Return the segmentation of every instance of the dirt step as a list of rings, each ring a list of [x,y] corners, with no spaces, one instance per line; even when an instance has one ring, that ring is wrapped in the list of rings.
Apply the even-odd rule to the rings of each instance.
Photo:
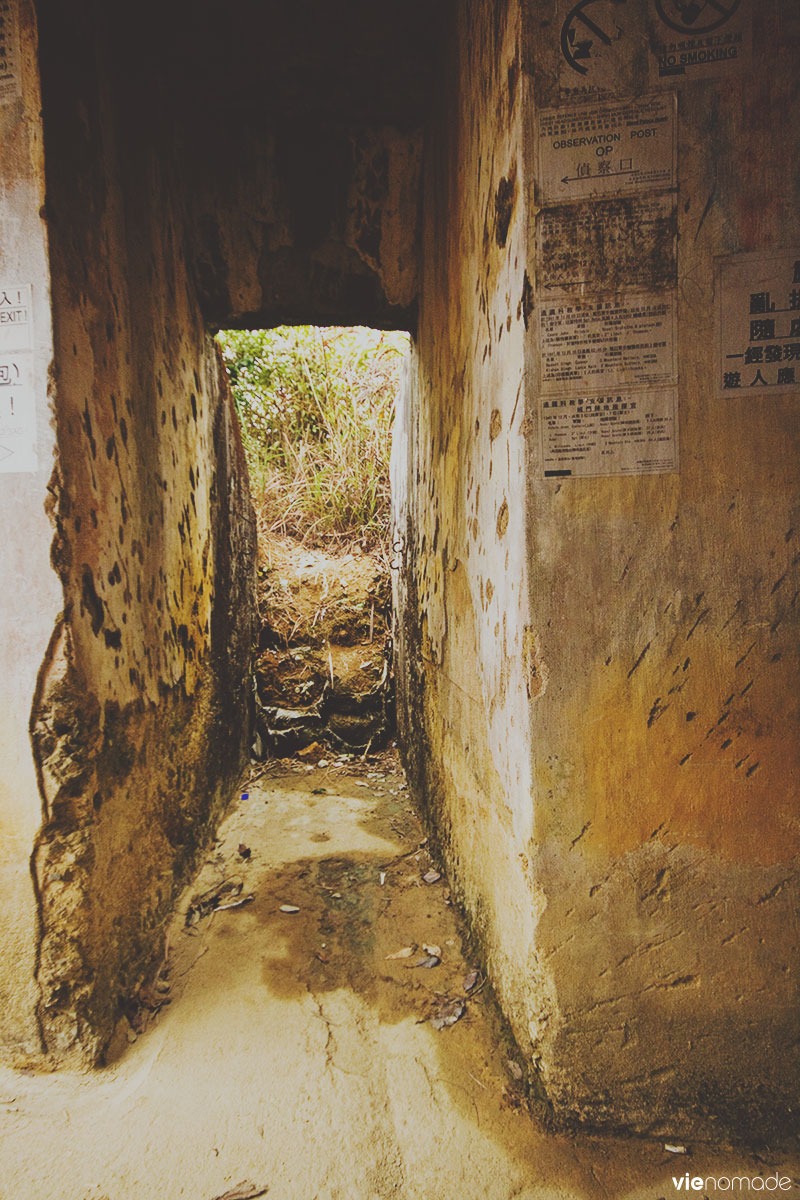
[[[384,746],[394,731],[394,703],[391,630],[391,583],[387,564],[371,555],[310,550],[296,543],[285,541],[262,546],[259,597],[261,622],[254,676],[254,731],[252,749],[254,759],[291,755],[317,742],[332,749],[353,752]]]

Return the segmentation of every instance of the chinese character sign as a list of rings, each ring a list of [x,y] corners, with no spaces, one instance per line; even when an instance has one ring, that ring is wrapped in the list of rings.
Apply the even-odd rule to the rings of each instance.
[[[766,393],[778,394],[800,390],[800,247],[794,250],[766,251],[717,260],[716,292],[717,302],[717,392],[724,397],[742,393],[752,397]]]

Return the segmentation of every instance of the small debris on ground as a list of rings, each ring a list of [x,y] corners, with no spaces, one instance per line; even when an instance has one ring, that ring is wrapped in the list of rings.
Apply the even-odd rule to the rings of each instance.
[[[664,1143],[664,1149],[670,1153],[680,1155],[686,1155],[688,1151],[686,1146],[682,1144],[672,1143]]]
[[[434,869],[432,869],[423,874],[423,881],[427,884],[433,884],[437,882],[441,879],[441,873]]]
[[[255,897],[253,892],[248,894],[228,903],[218,905],[215,911],[221,911],[239,908],[244,906],[254,901]]]
[[[436,1011],[432,1019],[432,1023],[435,1029],[440,1030],[454,1025],[464,1014],[466,1010],[466,1006],[463,1000],[457,998],[448,1001],[440,1006]]]
[[[247,845],[243,843],[239,843],[238,848],[238,855],[244,860],[248,860],[251,856],[251,849]]]
[[[224,905],[226,906],[242,892],[244,884],[242,879],[232,878],[223,881],[199,896],[194,897],[186,912],[185,923],[187,927],[195,925],[198,921]]]
[[[476,987],[480,976],[478,970],[473,969],[466,974],[463,980],[463,988],[465,993],[468,994]]]
[[[260,1197],[266,1196],[269,1190],[268,1186],[260,1187],[246,1181],[243,1181],[221,1195],[214,1198],[214,1200],[256,1200]]]
[[[286,914],[294,914],[299,913],[300,909],[299,907],[294,905],[288,904],[281,904],[279,911]]]
[[[414,952],[416,948],[416,945],[412,945],[403,948],[393,953],[386,956],[386,960],[395,960],[409,958]]]
[[[440,958],[434,955],[429,955],[415,962],[409,969],[421,968],[425,968],[429,969],[438,966],[440,963]]]

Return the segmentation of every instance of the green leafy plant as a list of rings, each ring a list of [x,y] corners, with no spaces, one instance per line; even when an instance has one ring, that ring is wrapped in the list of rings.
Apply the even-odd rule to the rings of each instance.
[[[297,326],[263,331],[227,331],[217,335],[229,372],[249,466],[254,500],[268,531],[314,543],[335,540],[373,546],[386,539],[390,502],[388,466],[392,423],[402,360],[408,348],[408,335],[361,328],[325,328]]]

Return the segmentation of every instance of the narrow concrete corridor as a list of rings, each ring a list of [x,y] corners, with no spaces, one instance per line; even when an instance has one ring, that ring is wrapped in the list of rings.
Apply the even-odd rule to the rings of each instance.
[[[690,1147],[690,1159],[665,1151],[663,1139],[631,1141],[547,1133],[540,1122],[545,1110],[527,1097],[519,1058],[502,1025],[492,995],[470,953],[444,877],[438,878],[396,759],[391,752],[368,761],[331,758],[325,767],[275,761],[256,769],[220,829],[218,841],[178,907],[159,980],[141,995],[144,1005],[119,1027],[109,1066],[90,1075],[65,1072],[48,1076],[0,1071],[0,1197],[4,1200],[237,1200],[264,1195],[276,1200],[619,1200],[654,1200],[676,1194],[671,1176],[682,1173],[767,1175],[776,1169],[800,1184],[800,1165],[782,1156]],[[434,1027],[461,1010],[454,1024]]]

